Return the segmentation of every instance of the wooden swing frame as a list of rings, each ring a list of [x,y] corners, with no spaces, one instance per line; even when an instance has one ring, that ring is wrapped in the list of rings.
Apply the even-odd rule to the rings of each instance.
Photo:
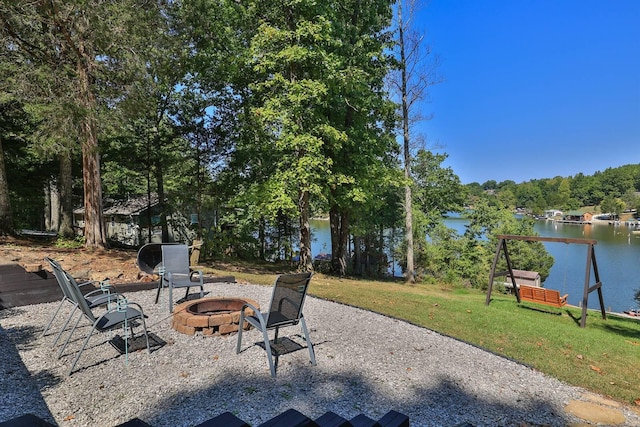
[[[545,295],[539,294],[538,298],[533,297],[529,298],[522,298],[519,287],[516,284],[510,259],[507,246],[507,242],[511,240],[549,242],[556,242],[568,244],[586,244],[588,247],[587,252],[585,276],[582,304],[582,314],[580,327],[584,328],[586,324],[586,320],[589,294],[594,291],[598,292],[600,307],[602,318],[606,320],[606,314],[602,291],[602,283],[599,276],[594,248],[598,240],[590,239],[564,238],[533,236],[505,235],[497,235],[498,243],[493,263],[490,274],[486,300],[486,305],[490,304],[494,277],[510,275],[513,287],[518,303],[521,303],[522,299],[534,302],[541,303],[540,299],[544,300],[547,296],[548,291],[559,294],[559,291],[545,290]],[[501,252],[503,253],[507,264],[507,270],[500,272],[495,271]],[[596,283],[590,286],[591,271],[592,267]],[[548,305],[560,307],[564,305],[560,299],[557,304],[553,303]]]

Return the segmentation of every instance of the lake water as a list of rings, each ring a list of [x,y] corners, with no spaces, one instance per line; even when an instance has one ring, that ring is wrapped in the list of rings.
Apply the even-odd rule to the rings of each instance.
[[[534,228],[538,234],[545,237],[558,237],[594,239],[598,242],[594,247],[603,293],[605,307],[608,311],[621,312],[628,309],[637,307],[634,297],[635,290],[640,288],[640,237],[633,236],[630,229],[623,224],[618,226],[603,224],[580,225],[557,223],[550,221],[536,221]],[[555,262],[544,285],[547,288],[559,290],[561,294],[568,294],[569,304],[576,305],[581,304],[585,277],[587,251],[588,245],[544,242],[546,249],[554,257]],[[329,221],[313,220],[312,225],[314,239],[311,246],[313,256],[331,252]],[[460,234],[464,233],[467,220],[459,218],[447,218],[444,223],[449,227],[454,229]],[[599,309],[597,291],[589,294],[589,308]],[[590,284],[594,284],[595,280],[591,272]]]

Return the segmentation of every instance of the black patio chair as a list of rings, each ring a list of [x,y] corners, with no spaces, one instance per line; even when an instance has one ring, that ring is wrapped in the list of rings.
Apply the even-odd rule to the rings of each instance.
[[[116,301],[111,301],[112,306],[105,312],[98,317],[95,316],[88,301],[82,293],[79,287],[71,275],[65,274],[60,274],[64,278],[63,282],[77,307],[81,313],[58,354],[58,358],[60,358],[67,346],[72,336],[83,318],[87,319],[92,325],[91,330],[86,337],[73,363],[68,372],[68,376],[72,374],[76,365],[80,358],[89,340],[95,331],[102,332],[110,331],[120,327],[124,327],[127,334],[126,328],[128,327],[130,331],[130,336],[132,340],[134,336],[133,328],[138,321],[142,323],[144,333],[146,340],[147,351],[150,353],[149,339],[146,327],[145,317],[142,309],[139,304],[128,302],[123,296],[117,295]],[[138,308],[130,307],[134,306]]]
[[[247,322],[262,333],[272,378],[276,376],[276,367],[273,360],[273,355],[268,333],[269,329],[275,329],[274,345],[278,344],[278,337],[279,329],[284,327],[293,326],[300,324],[309,353],[311,364],[316,365],[315,355],[312,342],[311,342],[302,311],[312,273],[281,274],[276,278],[268,313],[262,313],[255,307],[249,303],[244,304],[240,311],[240,315],[237,346],[237,352],[240,354],[244,322]],[[254,315],[245,317],[245,307],[250,307],[254,311]]]
[[[110,303],[116,301],[121,295],[116,292],[114,288],[107,283],[95,281],[89,281],[77,283],[73,277],[66,271],[62,267],[58,262],[48,257],[44,257],[45,261],[50,265],[55,278],[62,292],[63,296],[56,310],[51,317],[42,334],[43,338],[51,327],[54,320],[57,316],[65,303],[70,303],[73,307],[68,316],[66,321],[51,346],[55,346],[78,308],[73,296],[64,280],[70,280],[80,288],[97,283],[101,284],[100,288],[83,294],[83,296],[91,309],[98,307],[106,306]]]

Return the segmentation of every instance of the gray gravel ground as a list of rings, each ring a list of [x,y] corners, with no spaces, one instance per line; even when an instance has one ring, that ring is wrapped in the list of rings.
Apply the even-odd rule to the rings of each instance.
[[[0,373],[0,422],[29,412],[62,426],[113,426],[137,417],[154,426],[194,426],[227,410],[255,426],[292,407],[315,419],[329,410],[349,419],[361,413],[377,420],[392,408],[409,416],[412,426],[453,426],[466,422],[479,426],[566,425],[580,422],[564,412],[565,405],[585,392],[522,365],[426,329],[359,309],[310,297],[306,300],[305,315],[316,350],[317,366],[311,366],[306,348],[281,356],[276,380],[271,378],[263,348],[255,345],[262,337],[255,329],[244,334],[242,354],[235,354],[236,335],[224,337],[187,336],[172,330],[166,303],[154,305],[155,291],[139,291],[127,296],[144,307],[149,332],[167,343],[148,354],[145,350],[121,357],[106,341],[110,334],[94,336],[78,365],[80,369],[70,377],[66,376],[74,352],[81,346],[80,332],[63,358],[57,359],[51,345],[55,335],[39,336],[57,303],[35,305],[0,311]],[[253,298],[264,308],[269,304],[271,287],[238,284],[208,284],[205,289],[209,296],[236,296]],[[281,330],[281,334],[301,343],[299,327]],[[627,414],[628,425],[640,425],[638,414]],[[59,329],[64,315],[55,324]]]

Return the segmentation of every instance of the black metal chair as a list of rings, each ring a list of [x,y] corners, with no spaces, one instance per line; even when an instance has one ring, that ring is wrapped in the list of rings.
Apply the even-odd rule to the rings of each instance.
[[[58,270],[59,276],[64,278],[63,283],[74,302],[81,313],[60,351],[57,357],[60,357],[66,348],[72,336],[84,316],[92,325],[92,329],[86,337],[67,375],[71,375],[94,331],[103,332],[114,330],[115,328],[122,327],[130,329],[131,338],[133,339],[133,328],[136,322],[140,321],[142,324],[146,341],[147,350],[150,354],[149,340],[146,326],[145,317],[141,306],[135,303],[128,302],[123,296],[118,295],[115,301],[110,301],[113,305],[104,313],[98,317],[95,316],[91,309],[89,302],[82,293],[79,286],[72,277],[64,272],[59,266],[51,265]],[[138,308],[130,307],[134,306]]]
[[[58,262],[48,257],[44,257],[45,261],[47,261],[51,267],[55,278],[63,294],[63,296],[56,310],[51,317],[42,334],[43,338],[51,327],[54,320],[56,318],[65,302],[70,303],[73,307],[68,316],[64,325],[60,330],[52,345],[55,346],[78,308],[73,295],[64,281],[71,280],[80,288],[97,283],[101,284],[100,289],[95,289],[83,295],[88,304],[91,309],[98,307],[105,306],[112,302],[116,301],[121,295],[115,292],[115,289],[107,283],[94,281],[89,281],[81,283],[77,283],[73,277],[66,271],[61,266]]]
[[[312,273],[282,274],[276,278],[268,313],[262,313],[255,307],[249,303],[244,304],[240,312],[237,348],[237,353],[240,353],[244,321],[262,332],[265,348],[272,377],[276,377],[276,367],[274,363],[272,350],[267,330],[275,329],[274,345],[278,343],[279,328],[300,324],[309,353],[311,364],[316,365],[315,355],[312,342],[311,342],[302,311]],[[255,314],[251,316],[246,316],[244,311],[247,307],[252,309]]]

